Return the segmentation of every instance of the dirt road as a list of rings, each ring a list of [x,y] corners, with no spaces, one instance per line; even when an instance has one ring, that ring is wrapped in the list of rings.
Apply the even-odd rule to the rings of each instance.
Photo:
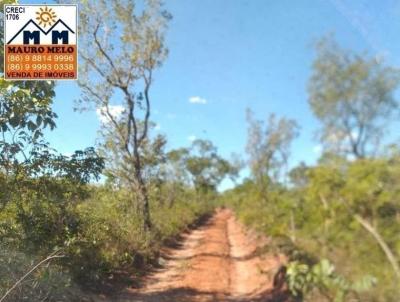
[[[180,247],[165,251],[163,268],[155,272],[147,278],[142,289],[130,289],[118,298],[118,301],[160,302],[223,301],[242,302],[259,301],[285,301],[273,289],[272,282],[273,276],[283,261],[283,257],[276,255],[259,253],[259,247],[266,245],[261,239],[246,232],[237,221],[229,209],[218,210],[205,224],[186,235]]]

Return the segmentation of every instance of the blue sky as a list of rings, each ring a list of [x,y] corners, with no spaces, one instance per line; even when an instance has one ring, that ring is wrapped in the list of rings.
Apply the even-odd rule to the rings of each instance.
[[[301,135],[294,143],[291,165],[296,165],[299,161],[314,162],[318,156],[318,144],[313,138],[318,125],[308,106],[306,88],[314,56],[312,42],[329,33],[334,33],[339,43],[344,47],[362,51],[366,50],[372,55],[383,56],[390,65],[400,66],[400,44],[398,40],[400,29],[400,2],[390,0],[380,1],[358,0],[295,0],[166,0],[166,7],[173,15],[167,39],[170,55],[162,68],[156,72],[156,80],[151,93],[153,105],[152,119],[159,125],[159,130],[167,135],[170,148],[190,145],[190,138],[207,138],[214,142],[223,156],[228,157],[233,153],[244,154],[246,141],[245,111],[247,107],[252,109],[260,119],[266,118],[269,113],[296,119],[301,126]],[[95,112],[78,113],[73,111],[73,100],[79,97],[80,92],[75,82],[62,82],[58,84],[54,109],[59,115],[58,128],[47,137],[56,149],[66,153],[95,144],[99,122]],[[399,133],[397,125],[391,125],[392,134]],[[189,102],[194,96],[196,103]]]

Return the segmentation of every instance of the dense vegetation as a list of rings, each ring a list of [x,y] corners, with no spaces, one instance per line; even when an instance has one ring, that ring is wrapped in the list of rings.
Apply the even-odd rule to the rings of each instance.
[[[381,141],[391,117],[398,115],[398,104],[393,95],[399,83],[399,72],[375,60],[343,50],[329,37],[317,43],[317,56],[313,66],[313,74],[309,82],[309,101],[311,108],[321,123],[321,130],[318,134],[324,151],[316,165],[308,166],[302,163],[288,171],[288,161],[291,143],[299,132],[296,121],[270,116],[266,122],[254,120],[253,114],[249,111],[248,152],[251,177],[234,189],[224,194],[224,201],[235,208],[240,218],[247,224],[271,237],[277,250],[286,253],[290,262],[288,266],[287,279],[292,292],[310,301],[398,301],[400,294],[400,220],[399,178],[400,168],[400,150],[398,144]]]
[[[77,109],[95,109],[104,116],[97,146],[92,146],[68,156],[59,153],[46,141],[45,132],[56,129],[57,115],[52,108],[56,85],[51,82],[0,82],[0,301],[79,301],[85,296],[80,285],[90,286],[124,273],[139,275],[156,262],[161,247],[221,203],[235,209],[239,218],[246,224],[272,238],[272,247],[288,256],[287,283],[294,296],[310,301],[399,301],[400,294],[400,147],[384,136],[388,120],[398,115],[398,103],[394,96],[399,83],[399,71],[377,60],[342,49],[329,37],[317,43],[317,54],[309,84],[309,105],[321,125],[318,137],[324,152],[314,166],[303,164],[289,169],[292,142],[297,138],[301,130],[296,121],[271,115],[265,121],[260,121],[248,110],[248,138],[247,155],[251,176],[232,190],[219,194],[218,187],[224,177],[237,177],[238,167],[221,157],[212,142],[198,139],[188,148],[166,150],[167,137],[155,134],[151,120],[151,91],[154,71],[161,66],[167,55],[164,37],[170,17],[158,0],[149,0],[144,8],[137,10],[133,1],[122,0],[110,2],[101,1],[82,1],[80,11],[82,76],[79,82],[82,93]],[[0,47],[0,63],[3,64],[3,47]],[[94,47],[95,52],[84,53]]]

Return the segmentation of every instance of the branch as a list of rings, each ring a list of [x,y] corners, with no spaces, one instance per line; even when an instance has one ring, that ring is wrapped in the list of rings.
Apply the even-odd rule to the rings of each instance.
[[[139,144],[141,144],[143,140],[147,137],[148,130],[148,126],[150,115],[150,100],[149,91],[152,81],[152,71],[150,68],[148,71],[149,73],[147,77],[145,74],[143,75],[145,83],[144,96],[145,96],[146,106],[146,112],[144,122],[144,129],[142,134],[139,140]]]
[[[392,267],[397,278],[400,280],[400,266],[398,261],[388,245],[378,231],[365,219],[361,216],[357,214],[352,215],[356,221],[360,224],[361,224],[363,228],[369,232],[375,239],[385,254]]]
[[[345,199],[341,198],[340,199],[344,204],[347,210],[352,217],[368,232],[369,232],[376,241],[384,253],[387,259],[392,267],[396,277],[400,280],[400,266],[398,260],[384,239],[375,227],[371,225],[369,221],[358,214],[353,212],[348,204]]]
[[[117,78],[118,83],[115,83],[115,86],[122,88],[126,87],[126,85],[122,85],[122,82],[119,76],[119,72],[110,56],[109,56],[105,50],[102,46],[100,42],[97,37],[97,34],[100,27],[100,23],[98,23],[95,30],[93,34],[95,43],[102,54],[106,59],[110,65],[114,72]]]
[[[131,154],[129,150],[129,145],[131,133],[132,126],[133,126],[134,134],[134,149],[138,148],[137,147],[137,127],[136,120],[134,114],[135,103],[134,102],[134,98],[127,88],[123,89],[122,89],[125,95],[126,99],[128,103],[128,119],[126,124],[127,128],[127,137],[126,137],[124,146],[127,151],[130,156]],[[135,149],[134,152],[136,153]]]
[[[120,87],[121,86],[117,83],[111,80],[111,78],[102,71],[91,58],[87,57],[84,53],[80,52],[80,56],[92,66],[99,74],[102,77],[112,86]]]
[[[58,255],[56,254],[60,251],[56,251],[45,259],[41,261],[37,264],[30,270],[24,275],[9,289],[7,291],[4,295],[4,296],[0,298],[0,302],[3,302],[8,295],[25,279],[39,267],[43,264],[53,259],[58,258],[62,258],[66,256],[62,255]]]

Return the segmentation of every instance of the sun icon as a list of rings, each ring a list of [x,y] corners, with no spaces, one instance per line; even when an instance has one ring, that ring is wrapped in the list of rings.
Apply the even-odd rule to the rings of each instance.
[[[46,6],[43,10],[43,8],[39,8],[41,9],[35,13],[38,15],[35,20],[38,20],[40,27],[43,23],[43,27],[46,28],[47,25],[51,26],[57,17],[54,11]]]

